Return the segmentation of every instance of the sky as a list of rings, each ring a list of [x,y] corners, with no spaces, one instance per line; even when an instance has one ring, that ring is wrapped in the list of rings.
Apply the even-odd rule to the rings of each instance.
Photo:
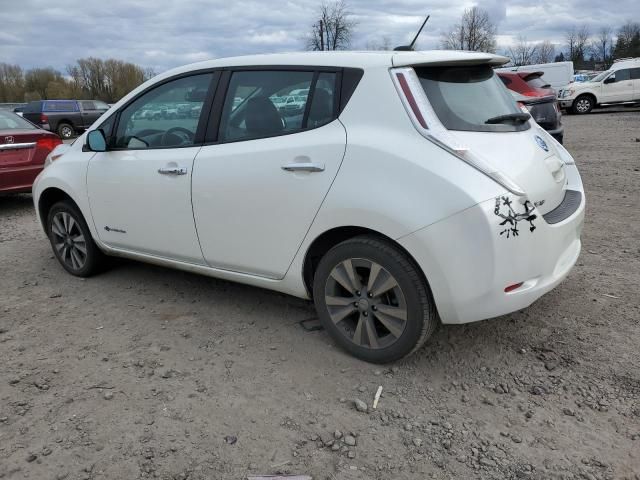
[[[272,1],[241,0],[0,0],[0,61],[20,65],[26,69],[36,67],[52,67],[65,72],[65,66],[85,57],[115,58],[132,62],[153,69],[158,73],[173,67],[206,59],[247,54],[298,51],[304,49],[305,37],[315,19],[320,0]],[[357,22],[351,49],[364,49],[369,42],[380,42],[386,35],[394,46],[409,43],[427,13],[432,16],[417,44],[420,49],[438,48],[442,34],[458,21],[465,9],[476,5],[488,11],[498,29],[498,53],[522,36],[533,42],[549,40],[561,48],[566,30],[585,24],[594,33],[606,25],[616,30],[628,20],[640,22],[640,0],[495,0],[347,0],[353,19]]]

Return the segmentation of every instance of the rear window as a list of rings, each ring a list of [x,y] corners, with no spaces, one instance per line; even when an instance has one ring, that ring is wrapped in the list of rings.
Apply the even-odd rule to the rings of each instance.
[[[34,125],[21,117],[13,113],[2,110],[0,110],[0,130],[7,130],[30,129],[37,129]]]
[[[46,101],[43,110],[50,112],[71,112],[79,110],[76,102],[72,101]]]
[[[442,123],[448,130],[499,132],[510,132],[530,129],[528,122],[518,119],[522,113],[511,95],[490,66],[467,66],[415,68],[424,90],[435,112]],[[497,117],[505,117],[502,121],[496,122]]]
[[[530,87],[535,88],[550,88],[550,86],[547,81],[546,83],[541,77],[535,77],[537,78],[532,78],[528,80],[526,80],[526,82]]]

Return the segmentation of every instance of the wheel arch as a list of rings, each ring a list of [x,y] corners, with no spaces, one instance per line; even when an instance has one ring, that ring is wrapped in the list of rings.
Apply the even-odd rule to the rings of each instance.
[[[585,91],[587,92],[583,92],[576,96],[574,102],[578,100],[581,97],[586,96],[590,97],[593,101],[594,105],[594,107],[598,105],[598,100],[595,94],[596,93],[594,93],[590,91]]]
[[[82,213],[82,210],[74,199],[67,193],[63,190],[57,187],[49,187],[42,191],[39,197],[37,206],[41,224],[44,230],[46,231],[46,220],[49,211],[54,204],[60,201],[67,200],[73,203],[76,208]]]
[[[370,235],[378,237],[392,244],[406,255],[409,260],[415,267],[420,274],[430,294],[433,296],[427,276],[413,256],[401,245],[392,238],[378,231],[368,228],[360,226],[339,226],[326,231],[316,237],[309,246],[305,254],[302,271],[304,284],[310,299],[313,299],[313,283],[314,275],[320,260],[329,250],[340,243],[352,238],[362,235]]]

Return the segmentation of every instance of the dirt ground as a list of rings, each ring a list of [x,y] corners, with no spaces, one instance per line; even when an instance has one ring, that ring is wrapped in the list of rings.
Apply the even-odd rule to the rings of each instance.
[[[105,274],[86,280],[71,277],[57,264],[36,221],[29,195],[0,197],[0,479],[242,479],[253,474],[294,473],[311,475],[314,480],[459,478],[602,479],[640,479],[640,139],[640,110],[565,117],[566,143],[580,167],[587,193],[588,209],[580,261],[564,283],[524,311],[471,325],[442,327],[415,357],[386,367],[365,364],[338,350],[324,331],[306,332],[297,322],[315,315],[308,303],[267,291],[133,262],[118,261]],[[354,407],[355,398],[370,405],[379,385],[384,391],[377,410],[365,414]]]

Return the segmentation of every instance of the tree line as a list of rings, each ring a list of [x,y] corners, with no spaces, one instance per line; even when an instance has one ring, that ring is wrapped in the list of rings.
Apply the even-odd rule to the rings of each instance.
[[[631,57],[640,57],[640,23],[629,21],[616,30],[609,27],[602,28],[596,32],[590,32],[586,25],[571,28],[566,31],[564,37],[564,44],[554,44],[549,41],[531,42],[522,36],[517,39],[516,43],[501,52],[516,66],[570,60],[574,63],[575,69],[606,69],[617,59]],[[305,45],[308,50],[346,50],[350,48],[357,24],[345,0],[322,1],[305,40]],[[496,53],[498,49],[496,38],[497,26],[487,11],[476,6],[465,10],[459,22],[450,27],[441,37],[440,47],[446,49],[477,51]],[[392,48],[389,36],[367,40],[366,48],[370,50],[388,50]]]
[[[36,68],[24,70],[18,65],[0,63],[0,102],[13,102],[17,103],[43,99],[98,99],[110,103],[114,103],[143,82],[155,75],[154,71],[150,69],[145,69],[135,64],[115,59],[101,59],[90,57],[77,60],[75,64],[67,65],[65,74],[53,68]]]

